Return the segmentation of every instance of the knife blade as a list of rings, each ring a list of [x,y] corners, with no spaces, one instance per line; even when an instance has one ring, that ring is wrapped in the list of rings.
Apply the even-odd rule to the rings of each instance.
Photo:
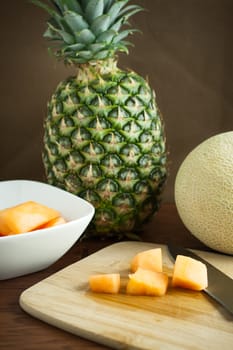
[[[208,281],[208,286],[206,289],[202,290],[219,303],[233,315],[233,280],[221,271],[205,260],[190,250],[185,248],[172,245],[168,245],[168,249],[171,255],[175,260],[177,255],[184,255],[200,261],[204,263],[207,267]]]

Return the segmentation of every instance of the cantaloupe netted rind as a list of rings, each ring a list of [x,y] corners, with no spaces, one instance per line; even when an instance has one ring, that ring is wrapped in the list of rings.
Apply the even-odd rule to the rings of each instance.
[[[178,171],[175,182],[175,200],[178,212],[184,224],[195,237],[211,248],[224,253],[233,254],[233,131],[228,132],[216,135],[204,141],[189,153],[181,165]]]

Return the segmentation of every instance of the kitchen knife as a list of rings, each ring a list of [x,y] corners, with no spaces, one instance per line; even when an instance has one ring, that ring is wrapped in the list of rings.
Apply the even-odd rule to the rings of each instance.
[[[216,268],[211,264],[188,249],[187,249],[173,245],[168,245],[168,249],[171,255],[175,260],[177,255],[184,255],[193,258],[202,262],[206,265],[207,269],[208,277],[208,287],[202,291],[205,292],[219,303],[231,313],[233,314],[233,280],[225,274]]]

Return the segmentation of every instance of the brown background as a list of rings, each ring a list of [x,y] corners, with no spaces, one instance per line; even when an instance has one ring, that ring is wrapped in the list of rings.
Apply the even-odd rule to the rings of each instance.
[[[164,195],[164,201],[173,201],[174,180],[179,166],[187,153],[203,140],[215,134],[233,129],[233,0],[134,0],[148,10],[136,15],[131,21],[133,25],[142,30],[143,34],[136,34],[132,40],[136,46],[130,50],[130,56],[120,56],[120,66],[132,68],[145,77],[148,76],[151,86],[156,90],[157,100],[165,121],[169,155],[170,175]],[[59,81],[73,73],[48,55],[46,42],[42,37],[46,24],[47,14],[25,0],[1,1],[0,24],[1,46],[0,65],[1,69],[0,90],[0,111],[1,115],[0,132],[0,180],[14,179],[18,178],[44,180],[44,171],[41,159],[42,138],[43,132],[42,124],[46,111],[46,103]]]

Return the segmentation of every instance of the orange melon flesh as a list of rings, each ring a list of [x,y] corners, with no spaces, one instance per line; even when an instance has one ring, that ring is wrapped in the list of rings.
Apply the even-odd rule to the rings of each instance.
[[[89,284],[91,291],[98,293],[103,293],[116,294],[119,292],[120,288],[120,275],[119,273],[115,273],[113,274],[101,274],[91,275],[89,278]]]
[[[66,223],[66,221],[62,216],[58,216],[60,217],[57,217],[49,221],[43,225],[38,228],[40,229],[49,228],[55,226]]]
[[[134,272],[140,267],[144,269],[146,269],[158,272],[162,272],[162,252],[161,248],[153,248],[155,249],[150,249],[139,253],[133,257],[130,267],[132,272]]]
[[[205,264],[195,259],[185,256],[181,255],[177,255],[175,263],[174,268],[172,279],[172,287],[180,287],[198,291],[200,291],[204,289],[208,286],[208,282],[207,269]]]
[[[7,208],[0,211],[0,230],[1,234],[7,235],[12,234],[17,234],[34,230],[38,227],[59,216],[61,216],[59,212],[53,209],[46,206],[33,201],[29,201],[22,203],[13,207]]]
[[[165,273],[148,270],[139,267],[135,273],[131,274],[129,274],[129,280],[126,287],[126,293],[130,295],[139,295],[158,296],[162,296],[166,293],[168,285],[168,277]]]

